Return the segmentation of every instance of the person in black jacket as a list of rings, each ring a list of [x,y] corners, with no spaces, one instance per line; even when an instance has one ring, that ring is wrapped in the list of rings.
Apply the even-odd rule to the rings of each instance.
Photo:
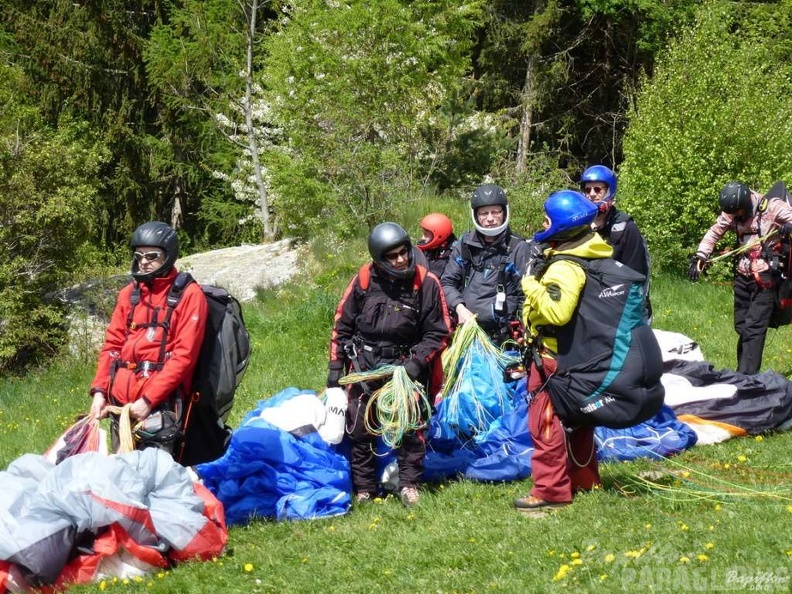
[[[452,252],[453,247],[457,239],[454,233],[452,221],[445,215],[441,213],[429,213],[420,222],[422,237],[417,243],[417,247],[421,250],[426,258],[429,270],[441,278]]]
[[[350,369],[357,372],[374,369],[387,364],[403,365],[410,378],[427,385],[432,364],[446,346],[451,333],[451,326],[441,285],[439,279],[416,261],[412,243],[406,231],[396,223],[388,222],[375,226],[367,240],[372,262],[362,267],[349,283],[337,308],[331,340],[327,388],[338,387],[340,378]],[[372,500],[377,490],[376,437],[366,429],[365,409],[369,398],[384,382],[369,382],[349,385],[348,393],[347,430],[350,436],[352,481],[358,503]],[[399,470],[400,496],[406,506],[417,504],[419,498],[418,485],[422,476],[425,447],[423,431],[407,432],[396,452]]]
[[[441,280],[448,304],[461,325],[475,314],[477,322],[497,345],[511,337],[511,322],[518,321],[524,297],[520,283],[528,264],[530,248],[524,239],[512,233],[509,224],[509,206],[505,191],[499,186],[485,183],[474,191],[471,201],[471,215],[475,230],[464,234],[454,248]]]
[[[651,305],[649,300],[650,256],[646,241],[637,225],[631,216],[615,207],[615,200],[617,189],[617,179],[615,173],[608,167],[601,165],[595,165],[586,169],[581,176],[581,191],[589,200],[597,205],[599,211],[591,227],[614,249],[613,259],[646,276],[647,306],[646,319],[651,320]]]

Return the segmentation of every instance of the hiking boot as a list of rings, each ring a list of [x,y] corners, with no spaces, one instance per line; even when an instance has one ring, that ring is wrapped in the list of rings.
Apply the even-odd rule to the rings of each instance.
[[[372,493],[363,491],[357,493],[355,497],[355,502],[358,504],[362,504],[371,502],[374,498]]]
[[[514,505],[518,511],[529,513],[540,513],[564,507],[570,504],[572,502],[554,502],[543,500],[530,495],[524,497],[515,499]]]
[[[420,496],[417,487],[403,487],[400,492],[400,498],[403,505],[407,507],[411,507],[419,503]]]

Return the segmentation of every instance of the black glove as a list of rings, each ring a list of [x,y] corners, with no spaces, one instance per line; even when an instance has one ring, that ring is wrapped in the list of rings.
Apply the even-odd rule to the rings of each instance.
[[[526,269],[526,275],[535,276],[541,276],[548,266],[548,263],[544,255],[544,251],[548,246],[544,244],[535,242],[529,242],[528,263]]]
[[[779,226],[777,231],[779,236],[783,238],[789,237],[792,233],[792,223],[785,223]]]
[[[549,261],[543,258],[537,258],[529,262],[526,273],[527,275],[537,277],[541,277],[549,266]]]
[[[339,387],[340,386],[339,382],[340,378],[344,376],[344,372],[343,368],[339,369],[333,369],[331,368],[328,373],[327,386],[329,388]]]
[[[419,361],[413,358],[407,360],[402,364],[409,377],[413,381],[417,381],[423,371],[423,367]]]
[[[697,253],[691,257],[689,266],[688,275],[689,279],[694,282],[698,282],[700,278],[701,274],[705,272],[709,265],[709,258],[701,253]]]

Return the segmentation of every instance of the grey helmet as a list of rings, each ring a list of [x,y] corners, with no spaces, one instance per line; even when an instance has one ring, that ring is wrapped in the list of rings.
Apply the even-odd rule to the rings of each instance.
[[[152,221],[141,225],[132,233],[130,244],[133,251],[140,247],[149,246],[161,248],[165,253],[165,259],[161,267],[150,273],[140,273],[139,264],[135,258],[132,259],[131,272],[133,278],[139,282],[149,282],[155,278],[167,275],[173,267],[179,255],[179,243],[178,236],[175,230],[164,222]]]
[[[486,236],[494,237],[499,235],[506,230],[509,224],[509,207],[505,190],[499,186],[494,184],[483,184],[475,190],[471,199],[471,215],[474,226],[479,233]],[[479,207],[491,205],[499,205],[504,207],[504,222],[497,227],[487,228],[480,226],[476,216],[476,212]]]
[[[415,271],[415,259],[412,242],[407,232],[398,224],[391,222],[385,222],[376,226],[371,232],[368,239],[368,248],[374,264],[396,278],[411,278]],[[409,264],[405,270],[395,270],[385,256],[386,253],[400,246],[406,246],[408,250]]]
[[[747,185],[737,182],[730,182],[725,185],[720,194],[719,199],[719,204],[722,211],[728,214],[735,214],[742,209],[745,213],[747,219],[753,216],[753,202],[751,198],[751,192]]]

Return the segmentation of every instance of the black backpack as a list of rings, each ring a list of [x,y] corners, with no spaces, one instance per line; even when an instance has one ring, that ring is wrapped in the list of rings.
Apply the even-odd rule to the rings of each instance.
[[[563,259],[577,262],[585,270],[586,282],[570,323],[554,329],[558,345],[557,371],[545,381],[556,414],[568,427],[601,426],[612,428],[625,428],[647,420],[659,412],[664,400],[664,388],[660,380],[663,366],[662,354],[653,332],[644,319],[645,305],[644,276],[611,258],[589,260],[560,254],[549,262]]]
[[[173,452],[180,463],[186,466],[217,459],[224,453],[231,435],[231,429],[225,424],[233,406],[235,392],[245,373],[250,359],[251,345],[239,302],[223,288],[202,283],[201,288],[207,302],[207,318],[205,332],[192,380],[191,395],[187,400],[182,422],[183,438],[182,445]],[[186,287],[195,281],[189,273],[183,272],[178,274],[168,294],[166,315],[162,323],[167,328],[173,311],[180,302]],[[135,285],[131,297],[132,309],[140,300],[139,288]],[[166,333],[160,351],[158,366],[164,362]]]
[[[775,306],[768,325],[772,329],[792,323],[792,248],[789,237],[783,237],[776,245],[776,250],[763,254],[774,273],[775,292],[776,292]],[[758,209],[760,215],[766,210],[770,200],[779,199],[792,206],[792,198],[789,193],[785,182],[777,180],[765,195]]]

